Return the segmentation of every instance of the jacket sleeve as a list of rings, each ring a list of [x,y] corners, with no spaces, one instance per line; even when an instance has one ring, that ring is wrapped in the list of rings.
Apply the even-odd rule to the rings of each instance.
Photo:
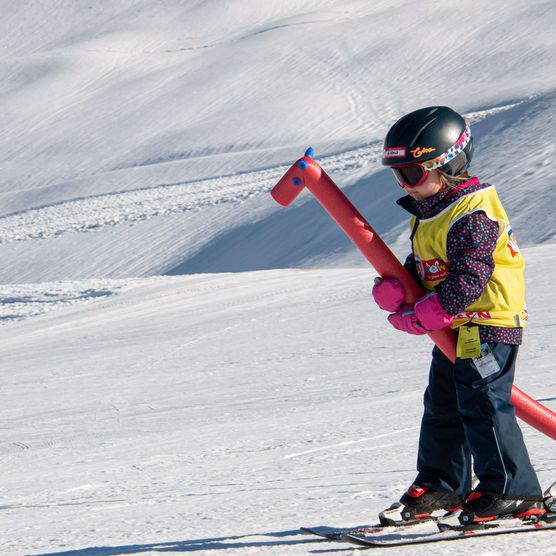
[[[463,311],[482,295],[493,272],[495,266],[493,256],[498,238],[498,224],[490,219],[482,212],[474,212],[463,217],[454,223],[448,233],[447,242],[448,275],[444,281],[437,286],[438,300],[441,306],[447,313],[454,315]]]

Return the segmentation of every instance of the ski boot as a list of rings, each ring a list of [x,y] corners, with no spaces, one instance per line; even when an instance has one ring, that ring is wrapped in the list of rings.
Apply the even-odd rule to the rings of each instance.
[[[399,502],[394,504],[379,514],[379,520],[382,525],[387,526],[400,526],[426,521],[433,520],[440,516],[444,516],[462,508],[463,498],[458,495],[434,490],[413,484],[401,498]]]
[[[492,521],[500,519],[518,518],[523,520],[530,519],[537,519],[548,512],[542,500],[507,499],[499,493],[474,491],[466,500],[459,516],[459,520],[462,525],[467,525]]]

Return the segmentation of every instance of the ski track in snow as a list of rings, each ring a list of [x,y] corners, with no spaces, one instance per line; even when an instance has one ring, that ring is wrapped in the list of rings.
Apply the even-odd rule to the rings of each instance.
[[[200,210],[204,207],[222,204],[238,204],[256,195],[268,192],[289,166],[282,166],[189,182],[170,183],[142,189],[97,195],[65,201],[22,211],[0,218],[0,245],[5,245],[13,242],[57,237],[66,233],[94,231],[107,226],[115,226],[126,223],[137,223],[152,218],[176,213]],[[382,142],[375,143],[319,159],[319,163],[331,174],[357,170],[369,166],[379,166]],[[512,109],[524,100],[467,114],[474,123],[503,111]]]
[[[85,302],[90,302],[109,297],[121,289],[125,283],[112,280],[89,280],[84,281],[31,284],[24,284],[4,285],[0,286],[0,326],[8,323],[43,314],[59,308]]]
[[[131,222],[139,222],[155,217],[196,210],[224,203],[237,204],[258,194],[269,191],[289,166],[280,166],[272,168],[191,182],[163,184],[150,188],[92,196],[31,209],[0,218],[0,246],[17,241],[55,237],[70,232],[84,232]],[[381,147],[377,144],[360,148],[324,158],[320,161],[332,173],[358,169],[377,162]]]

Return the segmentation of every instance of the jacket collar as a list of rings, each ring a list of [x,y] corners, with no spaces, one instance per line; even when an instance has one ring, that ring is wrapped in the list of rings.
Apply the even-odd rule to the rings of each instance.
[[[397,204],[410,213],[415,216],[418,216],[417,211],[414,206],[412,197],[408,195],[404,196],[404,197],[397,199],[396,204]]]
[[[448,193],[444,198],[442,205],[446,204],[446,206],[452,203],[464,194],[467,189],[480,185],[480,181],[478,177],[473,177],[462,183]],[[415,216],[419,217],[419,212],[414,203],[413,199],[409,194],[396,200],[396,203],[411,214]]]

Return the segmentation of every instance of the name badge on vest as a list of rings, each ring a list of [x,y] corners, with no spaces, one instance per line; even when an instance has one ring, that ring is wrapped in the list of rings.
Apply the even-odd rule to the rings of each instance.
[[[481,356],[477,358],[473,358],[474,364],[482,378],[485,378],[496,373],[501,369],[490,347],[487,343],[481,344]]]
[[[481,345],[478,326],[465,326],[465,325],[458,328],[458,339],[456,349],[456,356],[461,359],[477,358],[481,356]]]

